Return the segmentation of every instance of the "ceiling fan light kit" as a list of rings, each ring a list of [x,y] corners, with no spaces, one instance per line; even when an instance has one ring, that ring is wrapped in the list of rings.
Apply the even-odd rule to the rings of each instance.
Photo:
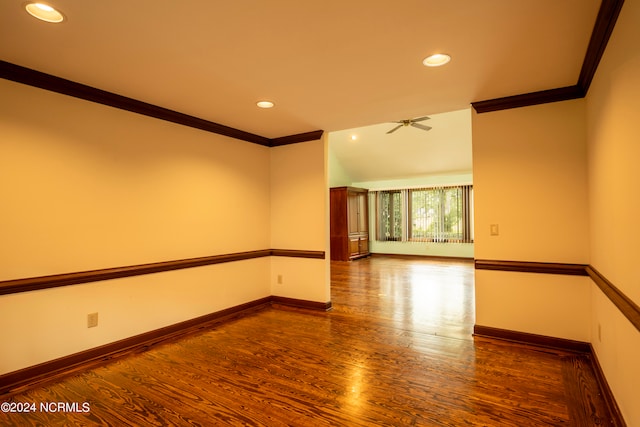
[[[432,129],[432,127],[417,123],[422,121],[429,120],[431,117],[425,116],[413,119],[409,119],[393,122],[394,123],[398,123],[398,125],[385,133],[390,134],[394,132],[402,127],[412,126],[422,130],[428,131]]]

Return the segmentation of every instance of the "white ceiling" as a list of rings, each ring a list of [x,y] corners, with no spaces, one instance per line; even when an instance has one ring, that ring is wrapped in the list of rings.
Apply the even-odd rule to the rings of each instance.
[[[390,134],[385,133],[394,128],[395,124],[387,123],[333,132],[329,134],[329,148],[353,182],[360,182],[399,179],[431,175],[458,173],[468,173],[472,171],[471,120],[470,108],[453,112],[431,115],[429,120],[419,123],[433,127],[428,132],[411,126],[403,127]],[[350,137],[356,135],[355,141]]]
[[[601,0],[367,0],[307,0],[164,1],[160,0],[46,0],[63,11],[68,19],[62,24],[39,23],[23,10],[24,0],[1,0],[0,5],[0,59],[269,138],[318,130],[335,131],[468,108],[471,102],[576,84]],[[425,56],[439,51],[451,54],[454,60],[443,68],[426,68],[420,63]],[[275,100],[276,108],[260,111],[254,103],[263,98]]]

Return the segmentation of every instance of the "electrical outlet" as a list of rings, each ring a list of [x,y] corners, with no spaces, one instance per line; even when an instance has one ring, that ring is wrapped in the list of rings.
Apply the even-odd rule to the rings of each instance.
[[[98,314],[96,311],[95,313],[91,313],[87,315],[87,327],[90,328],[97,327],[98,325]]]
[[[277,278],[277,284],[282,284],[283,282],[283,277],[282,275],[278,275]]]
[[[490,235],[493,236],[498,236],[499,234],[499,225],[497,224],[491,224],[490,227]]]

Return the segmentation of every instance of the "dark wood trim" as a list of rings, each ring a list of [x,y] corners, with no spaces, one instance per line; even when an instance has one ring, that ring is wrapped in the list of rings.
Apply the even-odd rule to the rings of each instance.
[[[598,66],[614,28],[623,5],[624,0],[603,0],[595,23],[577,84],[585,94],[587,93]]]
[[[329,301],[325,303],[274,296],[269,296],[171,325],[66,356],[15,371],[0,375],[0,396],[6,398],[8,394],[12,394],[20,392],[27,388],[60,378],[82,369],[98,366],[120,357],[144,351],[153,346],[210,328],[216,325],[265,308],[270,305],[280,305],[325,312],[331,310],[333,304]]]
[[[265,146],[270,146],[270,139],[237,129],[147,103],[65,79],[0,60],[0,77],[9,80],[89,101],[163,120],[253,143]]]
[[[271,296],[260,299],[185,321],[83,351],[16,371],[0,375],[0,395],[17,392],[24,388],[62,377],[78,370],[108,362],[116,358],[143,351],[159,343],[178,338],[211,327],[220,322],[244,315],[256,310],[262,309],[271,303]]]
[[[69,80],[0,60],[0,78],[20,83],[85,100],[182,125],[268,147],[278,146],[316,140],[320,139],[324,131],[319,130],[276,138],[268,138],[210,121],[151,104]]]
[[[278,296],[272,296],[271,299],[272,304],[276,304],[293,307],[306,309],[318,311],[328,311],[332,309],[332,305],[331,301],[325,303],[291,298],[284,297]]]
[[[620,311],[632,324],[640,332],[640,307],[632,300],[608,280],[592,266],[590,265],[586,267],[586,271],[589,276],[597,285],[602,291]]]
[[[572,275],[589,276],[612,302],[633,325],[640,332],[640,307],[631,299],[616,287],[591,265],[575,264],[548,263],[513,261],[481,260],[475,259],[475,270],[486,270],[553,274]]]
[[[623,4],[625,0],[603,0],[597,16],[578,80],[577,85],[505,97],[475,102],[471,103],[477,113],[482,113],[542,104],[581,98],[585,97],[615,25]]]
[[[608,410],[612,418],[612,425],[624,427],[626,424],[622,414],[611,389],[597,357],[597,355],[592,345],[590,343],[590,355],[592,362],[593,371],[600,390]]]
[[[439,261],[467,262],[474,262],[474,258],[470,257],[439,256],[433,255],[404,254],[384,253],[379,253],[370,253],[370,257],[386,257],[404,259],[428,260]]]
[[[589,353],[591,348],[589,343],[585,342],[566,339],[528,333],[478,325],[474,325],[474,335],[505,340],[510,341],[534,345],[542,347],[552,348],[583,353]]]
[[[607,401],[606,392],[597,378],[596,370],[597,370],[591,353],[560,355],[561,368],[565,395],[568,403],[569,417],[573,426],[624,426],[625,424],[621,417],[617,419],[615,413],[611,411],[610,405]]]
[[[294,257],[301,258],[325,259],[325,251],[286,250],[282,249],[266,249],[260,250],[226,254],[146,264],[86,271],[19,279],[0,281],[0,295],[31,291],[120,278],[203,266],[238,261],[269,256]]]
[[[304,258],[317,259],[325,259],[325,251],[298,250],[276,249],[271,249],[271,256],[288,257]]]
[[[274,138],[270,140],[270,146],[273,147],[298,143],[319,140],[322,136],[324,132],[322,129],[314,131],[282,137]]]
[[[58,77],[0,60],[0,77],[17,82],[98,103],[187,126],[269,147],[284,145],[320,139],[324,131],[320,130],[270,139],[265,137],[171,110]],[[481,101],[471,103],[477,112],[481,113],[581,98],[586,95],[621,10],[624,0],[603,0],[597,17],[578,80],[577,85]]]
[[[505,271],[518,272],[537,273],[550,274],[573,275],[586,276],[587,272],[585,271],[586,265],[580,264],[553,263],[541,262],[510,261],[486,260],[475,259],[475,270],[486,270]]]
[[[598,390],[602,395],[608,410],[611,419],[606,421],[608,425],[624,427],[626,424],[597,358],[597,356],[591,344],[586,342],[571,340],[496,328],[478,325],[474,325],[474,336],[485,337],[547,348],[556,349],[578,353],[584,358],[583,362],[589,365],[593,371],[598,386]],[[573,395],[581,396],[584,391],[577,389],[585,384],[576,384],[574,380],[570,382],[578,388],[573,390]]]
[[[14,293],[45,289],[105,280],[183,269],[262,257],[271,256],[271,249],[260,250],[194,258],[137,265],[61,274],[4,281],[0,282],[0,295]]]
[[[583,98],[585,95],[577,85],[572,86],[547,90],[505,97],[476,102],[472,102],[473,107],[477,113],[482,113],[523,107],[574,99]]]

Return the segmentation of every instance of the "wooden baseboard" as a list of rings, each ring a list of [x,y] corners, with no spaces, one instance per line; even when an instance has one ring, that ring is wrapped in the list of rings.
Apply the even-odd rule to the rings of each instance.
[[[591,348],[589,343],[585,342],[534,334],[503,329],[478,325],[474,325],[474,335],[500,339],[539,346],[583,353],[590,353]]]
[[[77,371],[101,365],[114,359],[144,351],[160,343],[165,343],[208,328],[213,326],[263,309],[273,304],[277,304],[315,310],[328,311],[331,307],[331,302],[323,303],[280,297],[269,296],[168,326],[59,358],[15,371],[0,375],[0,396],[6,397],[8,395],[18,393],[40,384],[61,378]]]
[[[640,330],[640,307],[634,301],[615,286],[591,265],[583,264],[552,263],[546,262],[512,261],[489,260],[475,259],[475,270],[487,270],[511,272],[539,273],[544,274],[567,275],[589,276],[592,280],[639,332]]]
[[[609,425],[622,427],[626,426],[624,419],[606,379],[593,348],[590,343],[521,332],[478,325],[474,325],[474,335],[498,339],[532,345],[538,347],[550,348],[574,352],[581,354],[584,359],[588,361],[595,375],[599,390],[603,397],[611,418]]]
[[[371,253],[370,255],[373,257],[386,257],[406,259],[416,259],[440,261],[449,261],[474,262],[474,257],[466,257],[444,256],[430,255],[408,254],[403,254],[381,253]]]
[[[612,424],[616,426],[626,426],[624,419],[611,390],[593,347],[590,344],[590,354],[593,370],[595,374],[596,380],[601,391],[605,402],[612,417]]]
[[[292,307],[301,308],[319,311],[328,311],[332,309],[332,305],[331,301],[325,303],[296,299],[278,296],[272,296],[271,300],[273,304],[278,304]]]

